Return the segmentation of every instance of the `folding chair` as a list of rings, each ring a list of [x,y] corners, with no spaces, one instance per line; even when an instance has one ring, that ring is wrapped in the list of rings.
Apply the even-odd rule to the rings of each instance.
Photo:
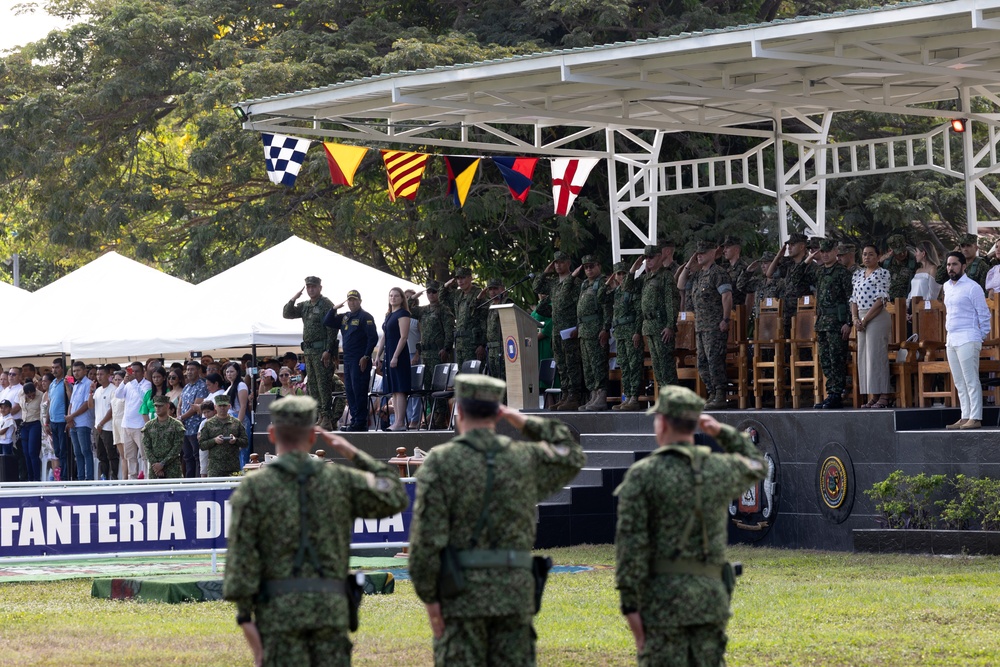
[[[539,385],[547,385],[543,395],[541,409],[548,409],[550,397],[557,397],[561,395],[561,389],[554,386],[557,376],[557,371],[555,359],[551,358],[539,360]]]

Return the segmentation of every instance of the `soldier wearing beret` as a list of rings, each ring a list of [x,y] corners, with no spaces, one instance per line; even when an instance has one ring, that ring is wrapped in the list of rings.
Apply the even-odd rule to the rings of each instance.
[[[156,417],[148,422],[141,428],[142,438],[143,457],[148,463],[150,476],[154,478],[181,478],[181,454],[185,431],[182,423],[169,415],[170,400],[163,394],[152,397]]]
[[[248,446],[248,435],[239,420],[229,414],[230,398],[224,393],[213,398],[217,411],[216,415],[205,422],[199,434],[199,448],[204,451],[208,451],[208,476],[213,477],[229,476],[240,472],[239,449]]]
[[[433,369],[437,364],[448,363],[451,359],[454,346],[454,336],[455,318],[450,308],[441,301],[440,296],[442,285],[438,280],[431,280],[426,283],[424,292],[415,294],[409,301],[409,308],[412,315],[420,321],[420,349],[421,361],[427,369]],[[429,390],[433,381],[433,372],[425,372],[425,390]],[[429,305],[420,307],[418,300],[422,293],[426,293]]]
[[[489,376],[505,380],[505,365],[503,345],[503,338],[500,320],[499,312],[490,308],[487,312],[486,334],[487,338],[487,368]],[[505,291],[503,281],[498,278],[494,278],[489,281],[485,290],[480,294],[480,298],[486,298],[490,306],[510,302]]]
[[[965,275],[978,284],[985,291],[986,277],[990,268],[986,261],[978,257],[978,246],[976,234],[965,234],[960,237],[956,251],[962,252],[966,259]],[[942,285],[949,280],[945,263],[944,261],[938,268],[934,279]]]
[[[409,571],[416,593],[425,604],[432,630],[435,666],[535,665],[535,634],[531,624],[535,608],[531,550],[536,538],[535,505],[570,481],[586,462],[584,453],[567,426],[558,421],[526,416],[499,403],[506,389],[504,382],[485,376],[458,375],[455,384],[457,437],[432,449],[417,472],[417,496],[411,525]],[[442,557],[461,571],[465,586],[442,583]],[[525,440],[513,440],[494,431],[500,419],[521,432]]]
[[[368,396],[372,366],[372,355],[378,341],[378,330],[372,315],[363,309],[361,295],[358,290],[350,290],[345,300],[331,309],[324,319],[324,325],[335,331],[339,331],[343,342],[343,355],[345,386],[344,390],[347,400],[350,422],[343,430],[350,431],[368,431]],[[339,312],[346,302],[349,311],[343,314]]]
[[[484,299],[480,298],[481,290],[478,286],[473,284],[471,270],[466,267],[458,267],[455,272],[455,276],[444,284],[443,289],[439,296],[455,316],[454,334],[456,362],[461,364],[469,360],[477,359],[486,362],[486,327],[487,309],[483,307]],[[457,289],[452,286],[457,283]]]
[[[701,413],[704,403],[697,395],[684,387],[662,386],[656,404],[649,412],[655,414],[654,431],[659,448],[632,466],[615,492],[619,501],[616,543],[616,579],[621,608],[635,639],[639,665],[722,665],[727,641],[726,628],[735,577],[725,558],[729,503],[766,476],[768,465],[746,435]],[[694,445],[695,428],[715,439],[726,453],[713,453],[709,447]]]
[[[301,347],[305,357],[308,393],[319,403],[321,416],[321,425],[328,429],[332,428],[336,418],[331,398],[334,385],[334,376],[333,369],[338,356],[337,330],[324,326],[324,319],[333,307],[332,301],[321,294],[322,286],[320,278],[311,275],[305,278],[305,286],[296,293],[283,307],[283,317],[287,319],[301,318],[303,322],[303,340]],[[309,300],[295,303],[305,290]]]
[[[827,398],[813,406],[820,409],[838,409],[842,407],[842,396],[845,391],[849,353],[849,340],[851,329],[851,313],[849,304],[852,294],[852,274],[838,262],[837,247],[834,241],[825,238],[820,242],[819,253],[820,266],[816,273],[817,299],[817,316],[815,326],[820,362],[826,381]]]
[[[407,507],[408,498],[395,469],[361,452],[340,436],[315,428],[317,403],[309,397],[288,396],[272,404],[268,435],[279,457],[243,480],[231,496],[232,513],[223,588],[223,598],[236,603],[237,618],[258,665],[350,665],[349,612],[345,583],[348,570],[351,528],[356,517],[375,518],[391,516]],[[351,465],[330,464],[308,454],[318,439],[348,461]]]
[[[807,253],[806,247],[807,239],[805,235],[800,233],[792,233],[782,248],[765,271],[765,277],[770,278],[780,269],[782,279],[780,295],[782,307],[785,338],[790,337],[791,321],[797,311],[799,297],[811,294],[815,284],[815,264],[811,261],[813,256]]]
[[[893,234],[886,240],[890,252],[882,258],[881,267],[887,270],[890,276],[889,299],[906,298],[909,293],[911,282],[917,268],[917,264],[914,254],[907,249],[905,237],[901,234]]]
[[[555,251],[552,262],[545,268],[543,273],[534,279],[533,290],[537,293],[548,294],[552,304],[553,336],[552,335],[553,351],[559,376],[563,399],[550,408],[554,410],[576,410],[580,407],[583,388],[583,374],[577,318],[577,303],[579,298],[581,281],[571,270],[571,257],[563,251]],[[563,338],[561,331],[572,330],[568,338]]]
[[[707,409],[723,409],[727,407],[726,391],[728,382],[725,369],[726,350],[733,306],[733,297],[731,279],[727,271],[715,263],[717,245],[705,240],[698,242],[696,251],[678,277],[678,288],[684,290],[690,283],[695,320],[697,359],[698,370],[709,394]]]
[[[634,262],[625,281],[627,289],[636,289],[640,294],[640,330],[649,350],[655,379],[660,386],[678,383],[674,350],[677,316],[680,303],[680,296],[673,275],[666,272],[660,265],[662,259],[659,247],[652,245],[646,245],[643,255]],[[636,277],[639,267],[645,263],[645,271],[643,275]]]
[[[602,274],[600,260],[594,255],[585,255],[581,261],[581,267],[585,274],[586,278],[581,285],[577,303],[577,315],[584,383],[589,395],[587,403],[578,408],[582,411],[599,411],[607,408],[608,353],[612,315],[612,296],[607,287],[605,278]]]
[[[608,282],[614,286],[612,297],[612,333],[616,342],[616,360],[621,373],[621,387],[624,398],[622,403],[612,407],[612,410],[635,411],[642,409],[638,401],[643,373],[644,353],[641,334],[640,303],[640,295],[633,280],[626,281],[629,276],[629,262],[619,261],[613,266],[614,272]]]

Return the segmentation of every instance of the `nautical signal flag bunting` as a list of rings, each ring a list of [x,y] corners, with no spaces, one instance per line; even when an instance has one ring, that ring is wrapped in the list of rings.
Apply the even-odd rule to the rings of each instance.
[[[267,174],[272,183],[293,186],[297,177],[312,141],[305,139],[278,134],[262,133],[261,136],[264,146]]]
[[[590,173],[599,160],[595,158],[559,158],[551,160],[553,194],[556,214],[566,216]]]
[[[389,150],[382,150],[381,152],[387,173],[390,200],[394,202],[399,198],[414,200],[420,184],[420,180],[430,156],[426,154]]]
[[[492,161],[499,169],[514,199],[523,203],[528,196],[532,182],[533,173],[539,158],[523,157],[493,157]]]
[[[346,185],[352,188],[355,172],[369,149],[329,142],[323,143],[330,171],[332,182],[336,185]]]
[[[444,156],[448,175],[448,193],[452,195],[456,206],[463,207],[475,176],[481,158],[469,156]]]

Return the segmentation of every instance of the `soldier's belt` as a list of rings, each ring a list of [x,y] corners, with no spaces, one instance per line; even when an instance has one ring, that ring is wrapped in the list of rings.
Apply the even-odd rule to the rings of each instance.
[[[502,348],[502,344],[500,343],[494,342],[490,342],[488,343],[487,344],[487,348],[490,349],[498,349]]]
[[[597,314],[588,315],[582,316],[578,318],[579,323],[588,323],[598,321],[601,317]]]
[[[272,597],[285,594],[315,592],[342,595],[346,594],[344,581],[324,578],[287,578],[289,579],[270,580],[264,581],[261,587],[261,595],[265,597]]]
[[[635,317],[624,317],[622,318],[617,318],[613,320],[613,325],[617,326],[618,325],[635,323],[636,319]]]
[[[472,569],[493,568],[531,569],[532,565],[531,551],[507,550],[495,550],[473,549],[458,552],[459,564],[464,568]]]
[[[326,348],[326,341],[317,341],[307,342],[303,341],[300,346],[303,352],[323,352]]]
[[[655,563],[654,570],[654,574],[659,575],[681,575],[702,576],[721,581],[723,578],[723,565],[719,564],[711,564],[690,560],[659,560]]]
[[[472,332],[462,329],[454,329],[454,337],[459,338],[463,337],[470,336]]]

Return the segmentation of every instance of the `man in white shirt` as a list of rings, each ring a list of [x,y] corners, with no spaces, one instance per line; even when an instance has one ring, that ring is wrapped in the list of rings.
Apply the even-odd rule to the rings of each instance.
[[[961,417],[957,422],[948,425],[946,429],[977,429],[982,427],[982,389],[979,377],[979,359],[982,342],[990,335],[990,315],[982,287],[965,274],[966,258],[962,253],[956,251],[948,254],[945,266],[949,280],[943,286],[947,333],[946,350],[952,376],[961,407]]]
[[[128,473],[128,479],[138,479],[139,469],[139,456],[142,438],[141,429],[149,419],[148,415],[140,414],[140,409],[145,393],[151,389],[151,383],[144,378],[145,369],[143,364],[137,361],[130,364],[131,379],[120,386],[115,393],[115,398],[125,399],[124,413],[122,423],[125,432],[124,439],[124,452]]]
[[[97,452],[99,463],[99,477],[108,480],[119,480],[119,455],[114,442],[113,431],[113,419],[111,402],[117,389],[110,382],[110,371],[105,365],[97,368],[97,384],[99,385],[90,398],[90,407],[93,411],[95,420],[95,427],[98,436],[97,443]]]

